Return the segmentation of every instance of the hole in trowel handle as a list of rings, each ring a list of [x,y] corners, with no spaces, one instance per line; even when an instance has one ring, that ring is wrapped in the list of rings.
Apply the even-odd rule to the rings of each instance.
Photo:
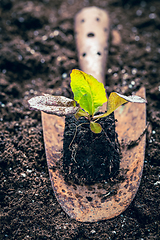
[[[94,37],[96,35],[93,33],[88,33],[87,36],[90,37]]]
[[[100,53],[98,50],[97,55],[101,56],[101,51]]]

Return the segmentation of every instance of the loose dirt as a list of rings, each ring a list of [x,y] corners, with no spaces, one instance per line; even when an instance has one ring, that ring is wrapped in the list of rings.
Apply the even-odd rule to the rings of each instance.
[[[1,214],[1,228],[0,239],[73,239],[77,240],[88,239],[125,239],[146,240],[159,239],[159,212],[160,160],[160,84],[159,80],[160,72],[159,64],[160,54],[160,4],[159,0],[138,1],[134,0],[62,0],[58,1],[44,0],[29,1],[13,0],[1,0],[0,5],[0,101],[1,108],[0,121],[0,175],[1,187],[0,192]],[[34,96],[44,93],[72,97],[69,75],[73,68],[79,68],[78,63],[74,37],[73,18],[79,9],[94,5],[108,10],[111,20],[112,38],[105,75],[107,92],[116,91],[128,95],[137,90],[142,86],[146,87],[147,109],[147,120],[149,124],[147,135],[146,150],[143,175],[139,189],[135,198],[127,210],[114,219],[92,223],[81,223],[69,218],[59,205],[54,195],[49,178],[44,147],[41,117],[40,112],[30,111],[28,107],[27,100]],[[120,36],[117,42],[114,37],[116,33]]]

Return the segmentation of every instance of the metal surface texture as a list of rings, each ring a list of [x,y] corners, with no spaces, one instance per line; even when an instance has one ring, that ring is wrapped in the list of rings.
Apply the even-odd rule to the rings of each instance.
[[[59,203],[65,212],[72,218],[82,222],[93,222],[101,220],[110,219],[120,214],[129,206],[135,195],[138,189],[142,175],[145,149],[145,133],[142,137],[138,145],[130,149],[127,149],[127,144],[131,141],[137,140],[144,130],[146,125],[146,113],[145,104],[129,103],[115,110],[115,116],[118,121],[117,123],[116,130],[119,136],[119,141],[123,142],[122,157],[120,165],[120,168],[126,170],[125,180],[117,185],[117,193],[111,196],[109,194],[101,184],[96,184],[88,186],[86,185],[81,186],[73,184],[69,185],[64,180],[63,175],[56,164],[62,156],[61,151],[63,147],[64,118],[62,118],[44,113],[42,113],[43,130],[44,136],[46,154],[50,178],[55,195]],[[145,98],[145,89],[141,88],[137,95]]]

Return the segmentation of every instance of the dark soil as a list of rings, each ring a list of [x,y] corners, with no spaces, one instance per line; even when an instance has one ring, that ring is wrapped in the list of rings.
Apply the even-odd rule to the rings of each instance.
[[[160,60],[160,4],[159,0],[140,1],[136,0],[63,0],[58,1],[44,0],[29,1],[13,0],[0,0],[0,103],[1,107],[0,122],[0,171],[1,187],[0,191],[1,213],[1,228],[0,239],[106,239],[155,240],[159,239],[159,217],[160,155],[160,84],[159,80],[160,72],[159,64]],[[73,18],[77,11],[86,6],[94,5],[108,10],[111,21],[111,28],[118,31],[121,37],[121,43],[111,42],[106,70],[106,87],[108,92],[115,91],[125,94],[130,94],[135,91],[141,86],[145,86],[147,102],[147,119],[149,126],[147,133],[146,150],[143,175],[140,186],[135,198],[126,211],[114,219],[92,223],[82,223],[71,220],[61,208],[54,195],[49,178],[44,146],[40,112],[30,111],[27,104],[28,99],[43,92],[57,95],[72,96],[69,84],[69,74],[73,68],[79,68],[75,44],[73,26]]]
[[[118,175],[119,171],[120,158],[118,140],[117,135],[115,132],[115,125],[114,114],[112,114],[105,118],[100,119],[98,122],[102,127],[102,132],[98,134],[92,132],[89,127],[89,121],[82,117],[77,121],[74,116],[66,117],[65,124],[64,138],[63,151],[63,168],[65,176],[66,181],[72,181],[77,184],[90,184],[107,181],[112,178],[113,179]]]

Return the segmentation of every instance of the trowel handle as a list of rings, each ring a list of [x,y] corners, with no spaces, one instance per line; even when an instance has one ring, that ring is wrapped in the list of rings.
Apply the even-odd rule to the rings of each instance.
[[[109,40],[109,34],[110,26],[109,17],[106,11],[96,7],[88,7],[81,10],[75,17],[75,35],[78,54],[80,68],[86,73],[93,75],[97,80],[105,85],[105,70],[108,52]]]

